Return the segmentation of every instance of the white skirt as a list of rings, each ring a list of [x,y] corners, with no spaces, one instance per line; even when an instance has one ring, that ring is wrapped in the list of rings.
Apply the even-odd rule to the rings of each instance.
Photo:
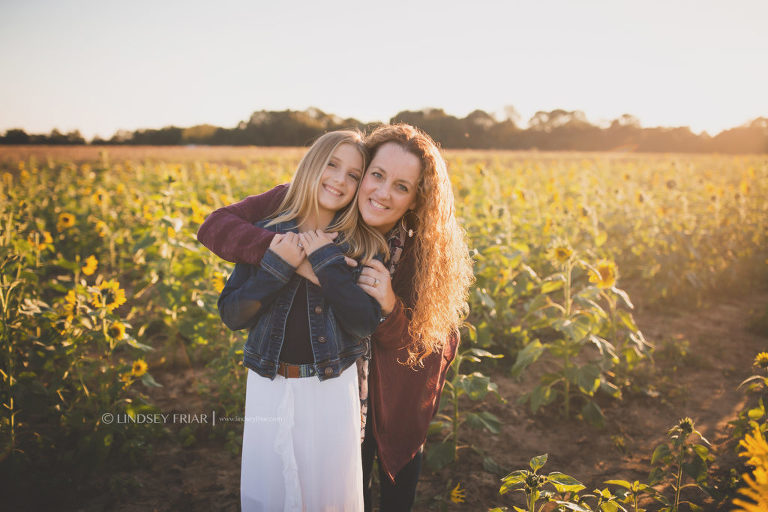
[[[272,381],[248,370],[241,470],[241,504],[243,512],[358,512],[363,510],[362,473],[360,435],[360,407],[357,370],[354,364],[338,377],[321,381],[317,377],[295,378],[287,379],[279,375]]]

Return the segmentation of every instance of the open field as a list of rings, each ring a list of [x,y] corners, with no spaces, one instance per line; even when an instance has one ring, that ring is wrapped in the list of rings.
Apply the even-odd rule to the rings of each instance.
[[[671,469],[650,483],[651,455],[681,418],[690,417],[711,445],[689,469],[701,479],[682,495],[710,510],[729,510],[745,468],[736,446],[749,430],[748,419],[765,429],[762,380],[737,390],[743,379],[766,371],[751,364],[768,345],[768,162],[767,156],[679,155],[447,151],[458,215],[469,237],[477,279],[461,347],[463,363],[449,378],[452,384],[428,442],[428,462],[419,487],[417,510],[482,510],[498,506],[524,506],[521,493],[499,495],[500,478],[546,452],[550,457],[542,472],[562,471],[587,485],[585,492],[607,487],[605,480],[645,481],[671,499]],[[13,147],[0,147],[0,251],[2,310],[1,470],[11,503],[57,504],[68,510],[237,510],[239,502],[239,454],[242,425],[237,422],[118,423],[103,416],[215,412],[219,418],[242,415],[245,372],[240,364],[243,334],[226,331],[218,317],[215,302],[231,265],[214,257],[195,240],[196,229],[211,210],[288,180],[302,154],[301,148]],[[463,505],[450,500],[456,484],[466,491]],[[657,510],[663,505],[645,495],[646,509]],[[42,481],[51,492],[38,493]]]

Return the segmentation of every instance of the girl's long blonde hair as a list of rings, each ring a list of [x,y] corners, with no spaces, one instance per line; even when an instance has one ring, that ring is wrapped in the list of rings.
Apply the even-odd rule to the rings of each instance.
[[[416,366],[431,353],[440,352],[449,336],[461,326],[468,311],[467,303],[469,288],[474,281],[472,262],[465,239],[465,233],[456,220],[453,193],[445,162],[436,144],[428,135],[414,127],[406,124],[383,125],[375,130],[365,139],[372,159],[380,147],[393,142],[420,159],[421,165],[421,175],[418,183],[415,209],[403,216],[404,230],[413,229],[414,234],[410,250],[413,269],[412,284],[413,292],[411,297],[401,297],[412,313],[408,331],[413,340],[408,349],[407,365]]]
[[[351,130],[339,130],[324,134],[315,141],[301,160],[290,184],[286,195],[279,207],[275,216],[267,225],[271,225],[298,218],[299,226],[309,218],[317,217],[319,213],[318,192],[322,176],[334,151],[342,144],[348,144],[356,148],[362,157],[363,163],[362,172],[367,166],[369,153],[364,143],[360,132]],[[339,231],[338,241],[344,240],[349,246],[348,256],[365,261],[377,254],[383,254],[388,258],[388,247],[382,235],[365,224],[360,217],[357,203],[358,187],[353,198],[335,222],[326,228],[326,232]]]

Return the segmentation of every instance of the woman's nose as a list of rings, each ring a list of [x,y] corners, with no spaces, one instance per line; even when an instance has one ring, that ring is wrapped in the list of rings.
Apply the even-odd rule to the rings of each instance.
[[[389,199],[390,194],[389,189],[389,188],[386,184],[382,184],[378,186],[377,187],[375,193],[375,197],[382,199]]]

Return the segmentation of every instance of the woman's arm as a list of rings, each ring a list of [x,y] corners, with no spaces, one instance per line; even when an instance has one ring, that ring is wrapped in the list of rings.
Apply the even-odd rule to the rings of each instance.
[[[218,256],[230,262],[243,263],[258,265],[267,250],[275,233],[265,229],[254,226],[253,223],[263,219],[277,210],[287,191],[288,185],[282,184],[262,194],[249,197],[237,203],[217,209],[209,215],[201,225],[197,234],[198,241]]]
[[[372,340],[379,345],[392,349],[402,348],[408,346],[412,341],[409,331],[410,318],[407,309],[400,298],[396,297],[395,305],[392,311],[378,327],[373,335]]]

